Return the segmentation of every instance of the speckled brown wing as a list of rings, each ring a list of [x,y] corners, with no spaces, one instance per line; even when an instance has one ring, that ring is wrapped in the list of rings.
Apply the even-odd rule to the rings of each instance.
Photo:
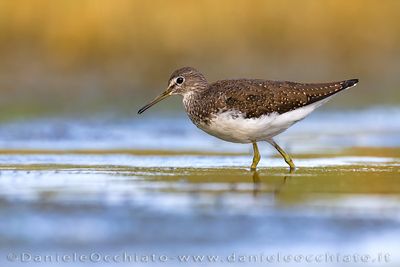
[[[260,117],[262,115],[276,112],[280,114],[305,106],[324,99],[342,90],[355,85],[358,81],[357,79],[347,80],[338,82],[324,83],[300,83],[281,81],[258,80],[246,79],[240,79],[238,80],[225,80],[216,82],[210,85],[209,89],[212,93],[208,96],[214,95],[214,108],[220,111],[227,110],[237,110],[243,113],[248,118]]]

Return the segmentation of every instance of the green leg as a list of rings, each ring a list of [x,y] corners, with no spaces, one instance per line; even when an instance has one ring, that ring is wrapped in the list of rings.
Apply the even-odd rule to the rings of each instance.
[[[277,150],[282,156],[287,164],[290,166],[290,171],[294,171],[295,170],[295,166],[291,158],[277,143],[273,140],[270,141],[270,142]]]
[[[258,147],[256,142],[253,142],[253,149],[254,153],[253,160],[251,167],[251,171],[255,171],[257,166],[259,162],[261,157],[259,152]]]

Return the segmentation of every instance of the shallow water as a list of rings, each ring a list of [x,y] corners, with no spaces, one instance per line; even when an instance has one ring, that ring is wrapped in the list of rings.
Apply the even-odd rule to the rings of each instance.
[[[375,261],[371,266],[398,266],[400,259],[398,251],[400,240],[400,109],[377,108],[362,111],[319,113],[298,124],[277,139],[292,154],[298,169],[295,173],[289,173],[284,162],[266,144],[259,147],[263,156],[259,172],[249,172],[248,167],[251,162],[251,146],[225,143],[200,132],[183,116],[145,117],[130,119],[116,119],[110,115],[93,118],[52,118],[4,123],[0,125],[0,266],[27,265],[19,259],[6,259],[10,253],[18,258],[25,252],[32,256],[98,253],[102,255],[152,255],[169,257],[167,262],[126,259],[114,266],[195,265],[193,258],[183,264],[180,256],[212,255],[220,257],[216,262],[204,259],[204,264],[215,266],[303,265],[292,260],[288,262],[274,260],[270,263],[262,262],[239,262],[239,256],[260,255],[340,255],[369,254]],[[57,265],[74,266],[94,264],[96,259],[70,262],[60,261]],[[334,261],[314,262],[315,266],[348,266],[348,263]],[[352,260],[352,265],[366,266],[361,262]],[[41,262],[45,266],[54,264],[55,258],[52,262]],[[384,254],[390,254],[388,262],[383,259]],[[33,259],[25,255],[25,260],[32,263]]]

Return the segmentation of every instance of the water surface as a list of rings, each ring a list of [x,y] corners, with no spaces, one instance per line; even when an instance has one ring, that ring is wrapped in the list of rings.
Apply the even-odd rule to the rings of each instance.
[[[376,260],[371,266],[397,266],[400,262],[398,252],[400,236],[400,110],[393,108],[375,108],[370,110],[338,112],[320,112],[295,126],[277,139],[293,156],[298,169],[295,173],[289,173],[284,161],[266,144],[259,146],[263,157],[258,172],[249,172],[248,167],[251,162],[250,145],[230,144],[210,137],[198,130],[183,116],[144,117],[131,119],[116,118],[110,115],[87,118],[51,118],[3,123],[0,126],[0,262],[2,266],[27,265],[18,260],[11,262],[5,258],[7,254],[28,252],[34,255],[77,253],[127,254],[169,256],[168,262],[119,262],[114,266],[196,265],[191,261],[181,264],[179,255],[219,255],[217,263],[204,262],[211,266],[244,265],[238,262],[238,255],[266,255],[279,253],[283,255],[328,254],[368,254]],[[95,263],[88,261],[71,263],[57,262],[61,266],[81,266]],[[315,264],[315,266],[349,266],[341,262]],[[273,262],[273,265],[292,266],[300,263]],[[390,262],[384,262],[379,255],[390,254]],[[263,266],[267,263],[252,262],[250,266]],[[48,262],[40,265],[53,265]]]

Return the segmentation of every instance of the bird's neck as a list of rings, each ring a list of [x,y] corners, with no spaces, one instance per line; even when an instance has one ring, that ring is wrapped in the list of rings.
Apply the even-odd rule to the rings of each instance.
[[[202,90],[192,90],[185,92],[183,95],[183,102],[185,106],[186,107],[193,103],[198,97],[201,94]]]
[[[183,95],[183,103],[187,112],[190,110],[190,106],[193,105],[200,100],[201,100],[201,96],[209,87],[209,85],[207,81],[204,77],[203,75],[199,74],[200,75],[196,81],[192,84],[190,86],[182,95]]]
[[[207,90],[208,86],[209,86],[206,80],[202,81],[199,81],[190,86],[182,95],[183,95],[184,102],[199,96],[201,94],[206,90]]]

